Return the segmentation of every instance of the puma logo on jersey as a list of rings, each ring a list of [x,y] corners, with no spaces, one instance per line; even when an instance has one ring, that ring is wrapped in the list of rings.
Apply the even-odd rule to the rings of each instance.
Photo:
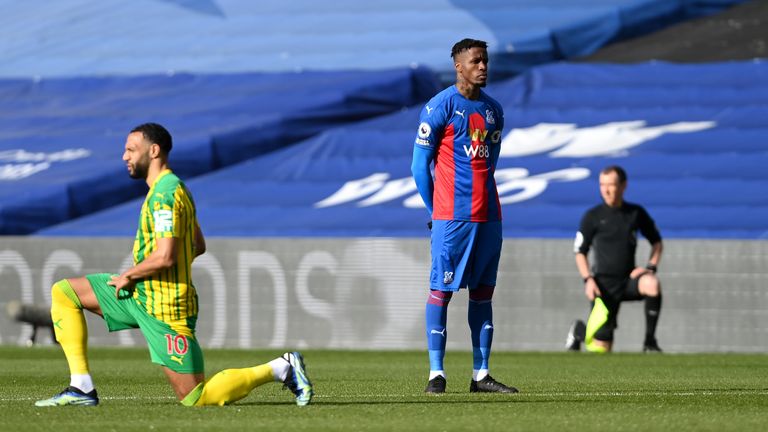
[[[428,106],[430,105],[425,105],[425,109],[426,109],[428,115],[430,115],[431,111],[435,109]]]
[[[464,110],[460,111],[456,110],[455,113],[463,118],[465,118],[465,111],[467,110]]]
[[[183,365],[183,355],[181,358],[174,355],[173,354],[170,358],[170,360],[174,361],[180,364],[181,365]]]

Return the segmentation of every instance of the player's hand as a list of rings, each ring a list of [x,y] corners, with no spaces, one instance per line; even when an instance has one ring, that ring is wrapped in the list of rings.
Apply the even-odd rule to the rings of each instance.
[[[585,294],[589,301],[594,301],[595,297],[600,297],[600,291],[598,286],[594,278],[590,277],[585,283]]]
[[[113,275],[110,281],[107,282],[107,284],[115,288],[115,294],[117,299],[123,299],[132,296],[135,286],[135,282],[125,276],[121,275]]]
[[[630,274],[630,278],[632,279],[636,279],[643,275],[647,273],[652,273],[651,271],[646,268],[642,267],[637,267],[633,269],[633,270]]]

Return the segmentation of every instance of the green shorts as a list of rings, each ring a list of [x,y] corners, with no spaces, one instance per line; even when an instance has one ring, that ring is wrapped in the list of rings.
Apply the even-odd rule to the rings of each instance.
[[[98,300],[107,328],[111,332],[128,329],[140,328],[149,348],[152,362],[165,366],[178,373],[202,373],[204,369],[204,363],[202,351],[195,336],[195,328],[196,316],[189,319],[190,324],[184,328],[174,330],[166,323],[148,314],[139,302],[131,296],[119,299],[115,296],[115,288],[107,284],[114,275],[106,273],[85,275]]]

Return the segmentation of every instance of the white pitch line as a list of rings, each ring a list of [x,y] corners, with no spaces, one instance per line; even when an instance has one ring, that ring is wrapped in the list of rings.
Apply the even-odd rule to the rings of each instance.
[[[148,397],[126,396],[115,396],[101,397],[100,395],[99,399],[102,400],[156,400],[177,399],[173,396],[166,396]],[[38,397],[23,397],[13,398],[1,397],[0,402],[23,401],[34,401],[41,399]]]
[[[697,392],[681,391],[675,391],[667,392],[663,391],[613,392],[544,392],[534,393],[522,392],[517,395],[505,395],[512,398],[523,397],[575,397],[579,398],[598,397],[626,397],[659,396],[689,397],[696,396],[713,396],[718,395],[729,396],[768,395],[768,390],[757,389],[755,390],[742,390],[732,391],[728,390],[718,391],[701,391]],[[315,398],[326,399],[364,399],[369,398],[373,399],[388,398],[416,398],[426,396],[422,393],[415,394],[363,394],[333,395],[315,394]],[[175,400],[174,396],[139,397],[135,396],[108,396],[99,398],[103,400],[113,400],[117,401],[128,400]],[[40,398],[22,397],[16,398],[0,397],[0,402],[27,401],[34,401]],[[443,396],[463,395],[460,393],[448,393]],[[429,397],[441,397],[441,395],[430,395]]]
[[[679,397],[723,395],[730,396],[757,395],[768,395],[768,390],[757,389],[755,390],[744,390],[732,391],[728,390],[718,391],[682,392],[649,391],[647,392],[572,392],[532,393],[524,391],[516,395],[504,395],[510,397],[607,397],[652,396],[675,396]],[[423,392],[416,394],[371,394],[363,395],[359,394],[339,395],[330,395],[316,394],[314,398],[394,398],[415,397],[424,396]],[[461,393],[446,393],[444,396],[461,395]],[[439,397],[443,395],[429,395],[429,397]]]

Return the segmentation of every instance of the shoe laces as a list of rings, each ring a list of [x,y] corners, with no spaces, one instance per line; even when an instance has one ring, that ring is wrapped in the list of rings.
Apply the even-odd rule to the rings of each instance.
[[[495,388],[506,388],[506,386],[500,383],[494,379],[494,378],[489,375],[488,375],[479,382],[480,383],[481,381],[483,385]]]
[[[63,391],[58,394],[60,396],[65,394],[66,393],[73,393],[79,395],[85,396],[89,396],[89,395],[77,388],[72,386],[67,386]]]

